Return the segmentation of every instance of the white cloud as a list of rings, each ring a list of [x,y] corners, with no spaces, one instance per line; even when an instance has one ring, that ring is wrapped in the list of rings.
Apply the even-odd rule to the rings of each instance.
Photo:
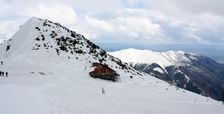
[[[28,6],[24,8],[19,12],[18,13],[19,16],[24,17],[30,17],[34,16],[42,18],[46,18],[50,20],[66,24],[66,25],[75,24],[77,21],[77,15],[73,8],[69,5],[63,3],[53,2],[39,2],[34,5]]]
[[[25,0],[15,1],[10,1],[2,0],[4,1],[0,1],[0,4],[4,5],[2,7],[1,5],[0,12],[1,14],[0,19],[0,23],[1,25],[0,30],[0,34],[5,34],[8,38],[12,36],[12,34],[14,34],[19,26],[25,22],[25,21],[34,16],[42,18],[51,20],[57,22],[63,23],[64,25],[69,26],[75,25],[78,20],[77,14],[76,13],[72,7],[71,5],[65,4],[60,2],[46,1],[41,0],[39,1],[30,0],[30,1]]]
[[[189,1],[181,0],[116,0],[81,0],[29,0],[19,0],[21,1],[13,0],[1,0],[0,14],[0,35],[10,37],[19,27],[22,24],[31,17],[35,16],[43,18],[47,18],[53,21],[59,22],[64,25],[84,35],[88,38],[97,41],[117,41],[121,40],[149,42],[152,43],[186,42],[214,42],[212,43],[223,42],[224,30],[224,10],[222,6],[223,2],[222,0],[187,0]]]
[[[118,21],[119,25],[117,25],[121,27],[118,27],[118,30],[123,31],[130,31],[138,33],[144,33],[148,34],[153,35],[159,32],[160,32],[160,25],[156,24],[154,24],[149,20],[151,19],[143,18],[127,17],[118,17],[117,16],[116,21]]]
[[[222,0],[186,0],[188,1],[184,0],[173,0],[176,5],[177,6],[182,9],[185,10],[186,10],[192,13],[201,13],[208,12],[213,13],[224,16],[224,6],[223,8],[224,1]]]
[[[190,33],[187,37],[190,39],[191,39],[192,42],[196,41],[197,42],[202,42],[203,41],[202,38],[201,38],[198,36],[194,34]]]
[[[113,32],[114,28],[112,24],[111,23],[104,20],[95,19],[87,16],[85,17],[85,21],[86,21],[88,26],[90,26],[94,29],[97,29],[103,31]]]
[[[103,19],[99,19],[92,17],[86,16],[83,20],[83,24],[85,24],[80,26],[82,26],[88,31],[95,32],[95,35],[91,35],[94,36],[89,38],[91,39],[95,38],[93,37],[103,38],[106,40],[112,39],[117,40],[121,39],[136,40],[146,39],[150,39],[154,36],[161,34],[161,32],[160,25],[157,24],[152,22],[149,18],[142,16],[144,17],[138,16],[139,17],[134,17],[134,16],[129,14],[127,15],[120,12],[119,12],[112,18],[101,20]]]
[[[68,0],[68,2],[78,9],[84,11],[90,11],[97,12],[101,11],[99,12],[109,11],[113,11],[117,9],[120,9],[124,7],[123,4],[123,0],[93,0],[95,1],[91,0]],[[65,0],[61,0],[61,1],[66,2]]]

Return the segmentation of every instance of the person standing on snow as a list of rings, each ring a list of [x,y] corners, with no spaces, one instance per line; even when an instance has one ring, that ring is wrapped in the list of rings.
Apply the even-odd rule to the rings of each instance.
[[[103,87],[102,89],[102,94],[106,95],[105,94],[105,91]]]

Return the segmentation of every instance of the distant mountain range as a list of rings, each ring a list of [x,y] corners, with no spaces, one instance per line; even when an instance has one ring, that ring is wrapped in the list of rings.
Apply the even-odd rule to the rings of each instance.
[[[205,96],[209,96],[215,99],[224,101],[224,65],[217,62],[207,57],[191,53],[187,53],[180,51],[157,52],[149,50],[126,49],[121,51],[111,52],[110,54],[121,59],[122,61],[126,62],[132,66],[137,70],[144,72],[163,80],[169,82],[167,83],[173,84],[179,87]]]
[[[109,43],[96,43],[100,46],[107,51],[114,52],[112,51],[117,51],[129,48],[131,47],[136,49],[140,49],[142,50],[147,49],[152,50],[158,52],[165,52],[171,50],[176,51],[181,50],[185,52],[197,53],[198,54],[209,57],[218,62],[224,64],[224,53],[221,52],[224,52],[224,44],[197,44],[199,43],[193,44],[157,44],[141,44],[137,43],[133,44],[134,43],[127,43],[123,42],[115,43],[111,42]]]

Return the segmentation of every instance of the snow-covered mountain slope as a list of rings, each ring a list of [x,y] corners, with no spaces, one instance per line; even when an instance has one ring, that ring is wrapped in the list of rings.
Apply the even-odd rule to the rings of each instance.
[[[202,95],[209,96],[215,99],[224,101],[224,66],[209,58],[195,54],[182,52],[183,51],[156,52],[149,50],[125,49],[127,50],[123,50],[115,52],[111,52],[110,54],[121,59],[123,61],[128,63],[133,66],[137,70],[145,72],[158,78],[164,80],[177,86]]]
[[[58,23],[55,23],[50,21],[37,18],[33,17],[24,24],[14,36],[1,46],[0,51],[1,51],[0,55],[0,59],[5,64],[1,66],[1,70],[10,72],[10,74],[18,74],[18,72],[11,68],[15,68],[20,71],[21,74],[40,71],[43,72],[51,72],[52,67],[53,65],[53,69],[63,68],[59,65],[67,64],[75,66],[74,62],[85,62],[80,67],[84,66],[89,67],[95,62],[102,63],[100,64],[105,64],[114,69],[119,71],[126,72],[130,75],[135,75],[140,73],[134,71],[132,68],[124,64],[118,59],[105,53],[106,52],[90,41],[86,39],[83,35],[77,34],[76,32],[72,31],[67,28],[62,26]],[[74,69],[73,67],[69,69]]]
[[[139,50],[131,48],[130,49],[120,50],[122,51],[111,52],[110,54],[121,59],[122,59],[123,62],[132,63],[132,64],[145,63],[149,64],[156,63],[160,65],[161,67],[165,68],[166,66],[173,65],[186,65],[190,64],[191,60],[187,57],[186,57],[184,52],[180,51],[176,51],[160,52],[156,52],[149,50]],[[192,53],[191,59],[196,59]]]
[[[216,101],[207,97],[204,97],[188,91],[185,91],[160,80],[143,73],[140,73],[120,61],[120,60],[109,55],[103,50],[82,36],[58,24],[50,21],[37,18],[32,18],[22,26],[16,34],[9,40],[1,46],[0,58],[3,63],[0,66],[0,70],[4,72],[8,72],[8,77],[4,76],[0,76],[0,113],[3,114],[84,114],[164,114],[170,113],[175,114],[186,114],[190,113],[195,114],[209,114],[213,113],[220,114],[224,113],[224,107],[221,102]],[[116,71],[120,76],[117,82],[108,81],[100,79],[95,79],[89,76],[89,72],[93,70],[92,65],[95,62],[105,64]]]

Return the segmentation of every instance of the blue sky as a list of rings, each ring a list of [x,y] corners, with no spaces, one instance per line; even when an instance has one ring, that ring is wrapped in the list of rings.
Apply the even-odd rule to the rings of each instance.
[[[21,25],[31,17],[35,16],[42,18],[46,18],[53,21],[59,22],[73,30],[85,35],[89,39],[97,43],[120,43],[131,44],[135,43],[140,44],[189,44],[195,43],[204,44],[224,44],[224,0],[149,0],[0,0],[1,7],[0,8],[0,39],[2,40],[10,38],[18,29],[20,25]]]

